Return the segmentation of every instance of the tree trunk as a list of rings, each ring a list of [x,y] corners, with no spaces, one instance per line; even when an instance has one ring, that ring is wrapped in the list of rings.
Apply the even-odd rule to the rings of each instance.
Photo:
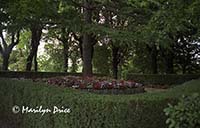
[[[118,56],[119,48],[114,46],[112,48],[112,55],[113,59],[112,60],[113,74],[114,79],[118,79],[118,67],[119,61],[117,60],[119,60]]]
[[[34,54],[33,50],[31,50],[29,55],[28,55],[26,67],[26,71],[31,71],[32,63],[32,59],[33,61]]]
[[[165,58],[165,65],[166,67],[165,72],[168,74],[173,74],[174,72],[173,59],[173,53],[170,52],[170,54],[169,52]]]
[[[63,65],[64,63],[64,72],[68,72],[68,57],[69,59],[68,52],[69,48],[68,43],[68,35],[70,34],[66,32],[65,28],[63,28],[61,29],[62,33],[61,39],[63,44],[63,50],[64,60]]]
[[[64,72],[68,72],[68,46],[67,42],[63,42],[63,44],[64,50],[63,48],[64,56]]]
[[[2,70],[7,71],[8,70],[9,60],[10,54],[6,53],[3,54],[3,59]]]
[[[185,74],[186,72],[186,65],[184,65],[186,64],[182,65],[182,74]]]
[[[34,58],[34,71],[37,72],[38,70],[38,66],[37,57],[37,53],[36,51]]]
[[[92,75],[92,46],[90,42],[91,42],[91,40],[90,35],[86,34],[84,34],[83,41],[84,42],[83,45],[83,74],[86,78],[86,76],[91,77]]]
[[[42,29],[40,26],[34,25],[36,26],[32,26],[31,31],[32,35],[31,40],[31,46],[30,53],[27,59],[26,71],[31,71],[33,58],[34,58],[34,64],[35,62],[34,66],[35,65],[34,69],[36,72],[38,68],[37,59],[37,53],[40,40],[41,39]]]
[[[71,72],[76,73],[76,72],[78,68],[77,62],[77,58],[76,57],[72,57],[71,59],[72,61],[72,65]]]
[[[0,53],[2,56],[3,57],[2,70],[6,70],[7,72],[8,68],[10,55],[14,46],[16,46],[19,42],[20,34],[20,30],[18,30],[16,34],[16,38],[15,35],[15,34],[16,33],[12,32],[11,37],[11,43],[9,45],[7,44],[5,39],[4,38],[2,30],[0,33],[0,38],[2,39],[3,47],[2,47],[0,43]]]
[[[157,74],[158,72],[157,60],[158,52],[156,48],[156,45],[151,46],[153,47],[147,46],[147,50],[148,49],[150,55],[151,61],[150,59],[151,69],[151,73],[153,74]]]
[[[158,70],[157,63],[157,51],[152,51],[153,53],[151,55],[151,62],[152,74],[157,74],[158,72],[157,68]]]
[[[174,72],[173,59],[174,61],[174,55],[172,51],[172,49],[165,49],[161,47],[161,53],[164,61],[165,67],[165,73],[168,74],[173,74]],[[173,48],[173,46],[170,47]]]
[[[92,68],[92,47],[93,47],[92,43],[91,34],[85,33],[84,32],[83,38],[83,42],[82,47],[83,45],[82,49],[83,47],[83,76],[86,77],[91,77],[93,75]],[[84,8],[84,13],[85,23],[87,24],[91,24],[92,22],[91,17],[92,19],[92,12],[90,8],[90,5],[89,0],[85,0],[84,2],[85,10]]]

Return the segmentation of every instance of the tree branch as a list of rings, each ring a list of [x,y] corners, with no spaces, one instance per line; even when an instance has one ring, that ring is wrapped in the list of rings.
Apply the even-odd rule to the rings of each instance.
[[[20,33],[20,31],[18,31],[16,35],[16,42],[15,39],[15,35],[16,34],[12,33],[12,41],[10,45],[8,46],[10,50],[13,50],[11,49],[19,43]]]
[[[56,36],[56,39],[62,42],[63,40],[58,36]]]
[[[7,47],[8,47],[3,35],[3,32],[1,30],[0,34],[1,40],[2,38],[2,43],[5,50]]]
[[[80,36],[79,38],[73,31],[72,34],[75,40],[79,41],[79,43],[82,43],[82,37]]]
[[[4,55],[3,54],[3,49],[0,43],[0,54]]]

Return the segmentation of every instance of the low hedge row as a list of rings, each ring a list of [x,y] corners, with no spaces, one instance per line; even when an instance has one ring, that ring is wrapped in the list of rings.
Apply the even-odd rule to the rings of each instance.
[[[166,74],[160,75],[154,74],[156,75],[148,74],[140,74],[142,75],[136,74],[127,74],[126,76],[126,80],[136,80],[134,81],[146,84],[153,84],[162,85],[166,85],[181,84],[185,82],[193,79],[197,79],[200,78],[200,74],[187,74],[183,75],[171,74]]]
[[[79,76],[82,74],[78,73],[72,73],[56,72],[34,72],[18,71],[0,71],[0,77],[5,78],[46,78],[50,77],[63,76],[71,75],[75,76]]]
[[[166,108],[168,103],[176,102],[176,97],[179,97],[180,93],[176,90],[180,90],[181,94],[184,93],[189,93],[197,91],[200,91],[200,88],[193,87],[187,88],[183,88],[184,86],[173,91],[173,90],[167,93],[148,93],[132,95],[100,95],[82,92],[77,90],[69,89],[64,89],[52,86],[48,86],[41,83],[34,83],[27,80],[21,81],[6,79],[0,79],[0,121],[8,122],[13,125],[17,128],[167,128],[165,122],[166,118],[162,109]],[[48,113],[42,116],[39,114],[27,113],[29,114],[16,114],[12,113],[12,108],[14,105],[23,106],[28,106],[34,108],[41,105],[45,108],[56,106],[60,107],[62,106],[66,106],[70,108],[71,112],[67,114],[56,114]]]
[[[57,72],[34,72],[18,71],[0,71],[0,77],[5,78],[32,78],[30,79],[34,78],[32,79],[37,78],[46,78],[60,76],[70,76],[68,75],[75,76],[82,76],[82,73],[73,73]],[[93,74],[96,76],[105,76],[102,74]]]
[[[168,85],[177,84],[181,84],[187,81],[194,79],[200,78],[200,74],[187,74],[183,75],[171,74],[160,75],[154,74],[156,75],[148,74],[127,74],[125,78],[127,80],[133,80],[140,83],[147,84],[151,84]],[[32,72],[14,71],[0,71],[0,77],[5,78],[32,78],[30,79],[39,78],[44,78],[60,76],[70,76],[68,75],[75,76],[82,76],[82,74],[80,73],[73,73],[55,72]],[[106,75],[100,74],[94,74],[94,76],[98,76],[101,77]]]

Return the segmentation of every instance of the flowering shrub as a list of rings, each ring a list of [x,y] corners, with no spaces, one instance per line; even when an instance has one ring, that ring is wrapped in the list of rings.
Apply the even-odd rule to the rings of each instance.
[[[99,78],[95,77],[91,78],[87,77],[85,78],[72,76],[69,76],[65,77],[58,77],[42,79],[37,79],[33,81],[40,81],[44,82],[48,84],[61,86],[64,87],[70,87],[78,89],[97,89],[95,90],[104,89],[118,89],[135,88],[144,86],[140,83],[137,83],[133,81],[116,80],[112,79],[104,78]]]

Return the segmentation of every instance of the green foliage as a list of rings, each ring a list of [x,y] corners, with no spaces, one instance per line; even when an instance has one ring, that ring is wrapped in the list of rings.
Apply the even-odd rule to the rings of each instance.
[[[104,0],[90,0],[92,15],[91,24],[84,24],[85,17],[82,9],[85,1],[81,0],[17,0],[8,0],[10,1],[2,0],[0,2],[0,30],[4,29],[9,32],[23,28],[28,30],[31,26],[40,25],[44,29],[48,31],[48,40],[60,37],[62,33],[60,30],[64,27],[69,33],[74,32],[81,36],[85,33],[93,34],[97,37],[96,42],[100,41],[99,37],[104,39],[106,37],[111,41],[103,47],[109,50],[110,44],[118,46],[122,49],[128,49],[128,54],[123,54],[123,60],[120,65],[119,73],[124,74],[132,72],[143,73],[151,73],[151,64],[150,53],[145,46],[157,45],[158,54],[156,57],[158,65],[158,73],[167,73],[162,69],[165,69],[167,59],[161,52],[165,54],[170,51],[174,54],[175,58],[174,58],[175,73],[181,73],[182,67],[186,69],[185,73],[199,73],[199,58],[194,58],[198,52],[198,46],[191,44],[198,41],[200,33],[199,16],[200,18],[199,12],[200,4],[199,0],[187,1],[189,0],[126,0],[122,1]],[[62,47],[55,44],[46,44],[48,45],[43,56],[39,56],[39,71],[63,71],[63,59]],[[27,34],[22,34],[19,45],[11,56],[10,65],[9,69],[14,70],[24,70],[29,48],[27,44],[31,37],[30,32]],[[95,48],[93,61],[95,72],[105,73],[108,74],[111,60],[106,50],[101,52],[98,48]],[[72,61],[72,65],[69,71],[75,72],[80,69],[80,46],[73,42],[75,38],[70,34],[64,36],[71,38],[72,42],[69,47],[69,60]],[[187,42],[184,47],[177,47],[175,51],[173,46],[178,44],[180,46],[182,42],[177,42],[182,38],[187,38]],[[100,20],[106,20],[100,24]],[[195,32],[191,34],[194,29]],[[119,56],[118,59],[122,59]],[[193,58],[196,59],[194,62]]]
[[[8,11],[11,16],[14,16],[19,23],[27,26],[33,23],[40,23],[48,21],[50,21],[48,20],[54,17],[55,19],[56,17],[58,5],[59,2],[44,0],[36,1],[26,0],[22,0],[16,1],[13,0],[9,1],[9,7]]]
[[[36,84],[26,81],[22,82],[15,81],[16,86],[10,83],[6,83],[5,81],[1,81],[1,90],[0,98],[2,102],[1,107],[5,112],[0,115],[2,116],[7,113],[7,120],[16,119],[13,121],[19,122],[21,128],[35,127],[42,128],[57,127],[62,128],[66,127],[81,128],[79,127],[88,128],[88,127],[95,128],[97,127],[102,128],[109,128],[107,127],[116,128],[125,128],[129,127],[131,128],[144,127],[153,128],[160,127],[157,125],[163,126],[165,118],[162,117],[156,118],[160,116],[160,112],[162,112],[162,108],[166,106],[166,103],[161,102],[157,101],[149,101],[145,102],[139,101],[133,101],[131,100],[126,102],[122,99],[116,97],[102,96],[83,93],[76,91],[67,89],[63,90],[53,87],[42,87],[42,85],[38,83]],[[41,104],[46,107],[59,106],[65,105],[71,108],[71,114],[59,114],[55,115],[51,114],[46,114],[42,118],[40,114],[30,114],[20,115],[22,114],[14,115],[9,113],[10,109],[14,104],[20,105],[36,106]],[[159,110],[159,114],[156,114],[158,111],[153,114],[153,116],[150,116],[152,113],[150,109],[155,107]],[[151,125],[145,125],[147,121],[152,122]],[[3,101],[9,101],[8,105]],[[164,120],[160,123],[161,118]],[[4,94],[8,94],[9,90],[9,96]],[[159,103],[161,105],[155,105]],[[160,120],[154,120],[158,118]]]
[[[32,72],[16,71],[1,71],[0,73],[0,77],[7,78],[25,78],[29,79],[40,78],[46,78],[60,76],[66,76],[68,75],[79,76],[82,74],[78,73],[72,73],[56,72]],[[94,74],[97,76],[102,76],[99,74]]]
[[[39,61],[40,67],[39,65],[40,69],[38,70],[42,71],[51,72],[49,71],[56,72],[62,72],[63,70],[63,54],[62,45],[60,43],[54,42],[52,43],[46,43],[44,48],[45,50],[43,55],[39,56]]]
[[[95,46],[94,51],[93,64],[96,71],[95,71],[96,73],[105,74],[110,74],[110,67],[111,69],[110,65],[111,61],[110,63],[111,51],[104,45],[100,46]]]
[[[170,104],[169,104],[168,108],[165,108],[164,111],[168,118],[166,122],[168,125],[169,123],[169,128],[196,128],[200,126],[200,107],[200,97],[198,93],[197,93],[190,96],[183,96],[180,100],[178,104],[174,106]]]
[[[30,31],[22,30],[20,36],[20,40],[18,45],[16,46],[11,55],[10,58],[9,70],[14,71],[24,71],[26,66],[26,58],[29,52],[29,44],[31,35]]]
[[[167,85],[180,84],[193,79],[197,79],[200,78],[200,75],[199,74],[195,74],[181,75],[171,74],[161,75],[145,74],[127,74],[126,77],[127,80],[136,80],[134,81],[140,82],[146,84],[152,84]]]
[[[16,80],[0,79],[0,98],[1,102],[0,107],[0,119],[4,120],[8,120],[13,123],[17,126],[21,128],[28,128],[32,127],[45,128],[51,128],[56,127],[63,128],[67,127],[80,128],[80,127],[85,128],[109,128],[167,128],[167,125],[165,123],[166,118],[164,114],[163,109],[167,107],[167,103],[172,103],[176,102],[176,98],[183,94],[188,94],[200,91],[199,84],[199,80],[193,81],[177,87],[165,93],[147,93],[135,95],[118,95],[114,96],[110,95],[100,95],[87,93],[78,91],[71,89],[63,89],[55,87],[45,85],[41,83],[35,83],[25,80],[18,81]],[[66,106],[71,109],[71,113],[67,114],[46,114],[41,117],[41,114],[35,114],[31,113],[27,114],[13,114],[11,110],[14,105],[34,107],[41,105],[44,107],[61,106]]]

